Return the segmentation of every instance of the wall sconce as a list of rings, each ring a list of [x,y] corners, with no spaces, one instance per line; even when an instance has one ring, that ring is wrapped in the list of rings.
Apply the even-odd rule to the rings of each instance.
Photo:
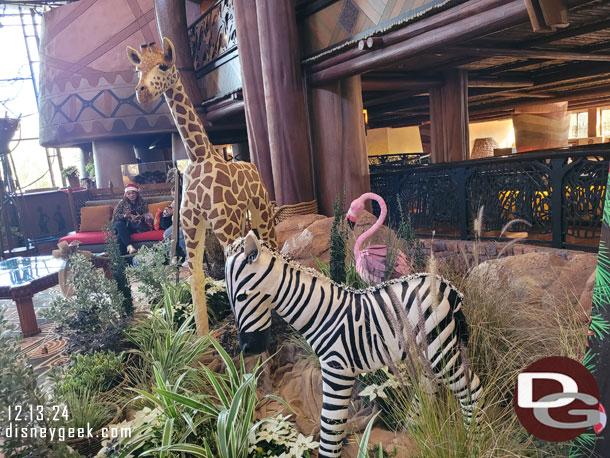
[[[365,128],[365,135],[367,134],[368,126],[368,113],[367,109],[363,109],[364,124]]]

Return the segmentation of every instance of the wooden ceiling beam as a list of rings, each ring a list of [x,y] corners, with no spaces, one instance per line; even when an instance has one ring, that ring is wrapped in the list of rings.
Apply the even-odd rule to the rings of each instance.
[[[457,43],[462,42],[485,35],[501,28],[519,24],[527,19],[527,12],[523,0],[513,0],[500,7],[495,8],[420,34],[414,37],[380,49],[371,51],[363,55],[350,60],[316,72],[309,75],[309,82],[313,85],[318,85],[359,74],[393,64],[400,60],[419,54],[432,51],[443,46],[448,42]]]
[[[523,44],[525,48],[534,47],[559,41],[566,39],[600,31],[605,29],[610,28],[610,19],[599,21],[585,26],[576,28],[570,28],[557,33],[551,34],[527,41]]]
[[[507,2],[504,0],[471,0],[462,4],[410,24],[398,30],[385,34],[382,38],[383,42],[383,46],[389,46],[424,33],[469,17],[491,9],[499,7]],[[328,68],[347,61],[361,55],[366,54],[368,50],[361,50],[356,47],[354,47],[334,55],[333,55],[319,62],[314,63],[308,66],[309,73],[315,73]]]
[[[445,52],[450,53],[464,54],[469,56],[488,57],[511,57],[523,59],[529,59],[531,58],[538,59],[568,61],[597,61],[606,62],[610,61],[610,54],[595,54],[573,51],[556,51],[544,50],[522,49],[500,48],[466,47],[460,48],[448,48]]]
[[[364,77],[362,79],[362,91],[420,91],[427,92],[430,87],[439,86],[442,84],[442,80],[433,78],[416,80],[414,79],[390,78]]]
[[[468,86],[471,88],[525,88],[534,86],[534,81],[530,79],[504,78],[499,78],[476,76],[469,76]]]

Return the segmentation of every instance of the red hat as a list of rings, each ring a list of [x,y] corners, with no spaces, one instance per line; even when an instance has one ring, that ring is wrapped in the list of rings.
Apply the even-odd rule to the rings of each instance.
[[[133,183],[129,183],[126,187],[125,186],[124,193],[131,191],[139,192],[139,187],[137,184]]]

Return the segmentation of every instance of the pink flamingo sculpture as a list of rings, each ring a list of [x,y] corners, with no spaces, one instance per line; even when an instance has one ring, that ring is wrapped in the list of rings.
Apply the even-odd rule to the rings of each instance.
[[[378,229],[382,226],[387,214],[387,208],[385,202],[379,195],[372,193],[365,193],[352,202],[346,216],[350,228],[353,229],[355,225],[357,217],[363,210],[365,201],[370,200],[375,200],[379,205],[381,209],[380,215],[375,224],[362,234],[358,238],[354,246],[354,253],[356,264],[356,271],[364,281],[370,284],[377,284],[386,280],[386,261],[388,249],[386,245],[371,245],[362,249],[363,242],[368,238]],[[405,254],[401,250],[397,250],[395,263],[391,274],[390,279],[396,278],[410,274],[412,269]]]

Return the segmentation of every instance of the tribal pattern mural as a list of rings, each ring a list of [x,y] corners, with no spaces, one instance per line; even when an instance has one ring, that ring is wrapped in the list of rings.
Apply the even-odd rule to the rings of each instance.
[[[65,146],[125,135],[176,131],[166,104],[160,101],[143,106],[137,105],[133,91],[138,79],[124,53],[125,43],[129,41],[139,43],[158,41],[153,4],[153,0],[106,0],[100,3],[93,0],[82,0],[49,11],[44,15],[40,51],[40,143],[45,146]]]

